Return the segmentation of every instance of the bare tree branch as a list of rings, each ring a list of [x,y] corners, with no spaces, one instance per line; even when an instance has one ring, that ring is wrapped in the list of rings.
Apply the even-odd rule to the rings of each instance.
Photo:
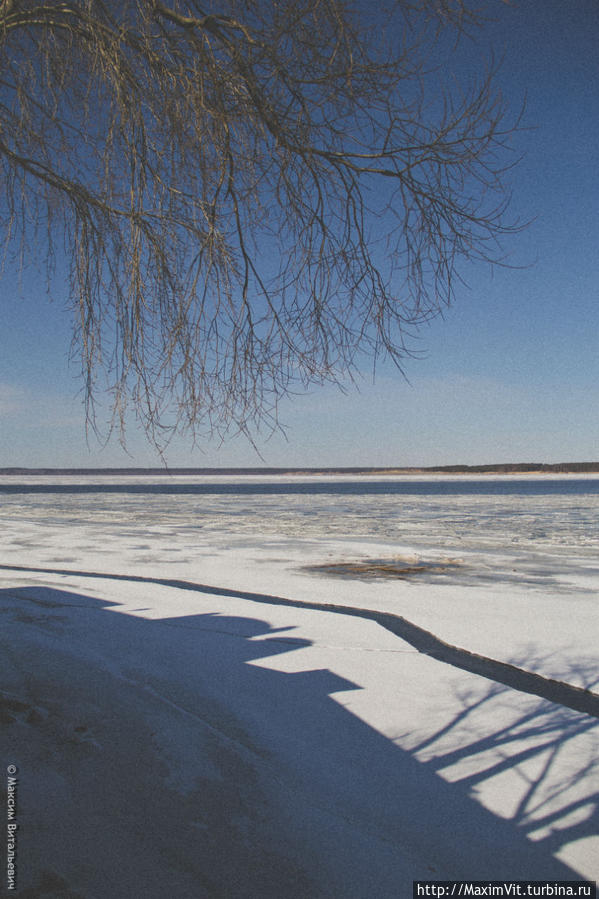
[[[8,247],[19,246],[21,257],[45,247],[49,275],[62,242],[70,262],[70,294],[91,422],[100,375],[109,380],[116,426],[124,428],[127,407],[133,407],[154,443],[160,444],[172,428],[224,435],[232,426],[246,433],[255,425],[276,426],[279,399],[310,384],[341,380],[356,371],[362,354],[388,354],[401,366],[412,330],[449,304],[463,262],[496,258],[506,230],[504,178],[510,136],[517,123],[507,121],[503,101],[493,92],[493,68],[473,87],[461,89],[430,68],[430,56],[478,18],[466,0],[400,0],[371,23],[345,0],[282,2],[230,0],[203,8],[194,0],[86,0],[67,2],[0,2],[0,159],[4,188],[0,209]]]

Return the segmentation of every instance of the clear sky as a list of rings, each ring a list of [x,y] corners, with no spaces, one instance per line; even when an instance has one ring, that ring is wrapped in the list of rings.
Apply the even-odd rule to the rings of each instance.
[[[480,265],[464,271],[469,287],[459,288],[453,309],[420,332],[419,357],[406,361],[406,379],[386,365],[379,369],[374,383],[367,367],[359,391],[325,388],[283,403],[280,416],[287,432],[259,442],[262,460],[244,439],[200,443],[194,448],[186,438],[176,438],[165,453],[169,466],[391,466],[520,461],[599,461],[599,52],[599,4],[594,0],[514,0],[490,4],[497,18],[485,27],[484,38],[503,61],[498,83],[515,112],[526,94],[526,129],[516,142],[524,158],[512,175],[513,215],[533,223],[506,244],[513,267],[494,269]],[[132,425],[126,455],[115,438],[104,447],[86,433],[77,364],[69,366],[70,319],[58,300],[50,304],[32,270],[19,280],[9,266],[0,284],[0,467],[154,466],[161,462]]]

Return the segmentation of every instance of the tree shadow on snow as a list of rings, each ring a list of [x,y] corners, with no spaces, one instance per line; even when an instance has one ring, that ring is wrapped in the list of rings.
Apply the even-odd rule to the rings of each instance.
[[[479,689],[455,694],[462,710],[441,729],[411,744],[411,751],[421,762],[471,793],[496,795],[501,803],[502,782],[509,777],[519,782],[519,788],[510,790],[510,802],[503,804],[502,814],[522,832],[552,853],[558,853],[566,844],[596,836],[599,832],[599,724],[595,718],[531,696],[523,701],[528,711],[522,712],[522,702],[514,709],[513,694],[504,685],[496,683],[485,687],[483,681]],[[586,667],[582,659],[572,664],[567,678],[585,683],[586,690],[596,688],[595,665],[592,659]],[[515,666],[540,667],[542,660],[528,658],[514,661]],[[496,724],[482,736],[478,719],[482,715]]]
[[[51,587],[34,586],[0,590],[0,609],[4,618],[1,704],[4,758],[18,767],[19,892],[21,899],[130,897],[198,899],[205,897],[312,899],[318,897],[410,896],[413,879],[581,879],[553,854],[573,838],[590,835],[591,818],[577,819],[537,842],[527,839],[526,812],[535,795],[532,783],[522,809],[510,819],[489,812],[471,796],[482,770],[449,783],[438,772],[486,747],[472,741],[435,757],[432,738],[407,752],[347,711],[331,695],[361,688],[325,669],[291,673],[264,667],[280,655],[310,646],[310,641],[294,639],[291,629],[275,629],[264,620],[213,613],[153,620],[120,613],[118,604]],[[557,707],[531,696],[531,713],[510,727],[535,732],[544,753],[558,753],[563,743],[597,723],[593,718]],[[464,709],[454,728],[471,720],[478,700],[464,696]],[[507,729],[484,738],[494,749],[511,738]],[[504,761],[509,768],[523,761],[513,754]],[[549,829],[552,810],[540,822]]]

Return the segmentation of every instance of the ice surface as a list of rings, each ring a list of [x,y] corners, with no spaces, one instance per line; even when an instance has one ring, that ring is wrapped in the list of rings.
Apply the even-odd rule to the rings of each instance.
[[[413,879],[598,878],[599,841],[596,836],[598,731],[596,718],[431,658],[377,623],[356,614],[365,609],[398,615],[455,646],[596,692],[599,679],[597,616],[599,501],[598,493],[518,495],[152,493],[6,493],[0,496],[0,564],[0,591],[3,627],[4,756],[21,768],[22,887],[49,871],[72,891],[88,896],[409,896]],[[403,578],[334,577],[306,566],[366,560],[408,560],[415,565],[449,559],[455,564]],[[118,844],[128,865],[115,865],[111,847]],[[355,615],[315,607],[329,604],[355,609]]]

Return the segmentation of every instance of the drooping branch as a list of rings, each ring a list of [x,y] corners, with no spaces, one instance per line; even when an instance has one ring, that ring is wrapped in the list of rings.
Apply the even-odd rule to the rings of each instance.
[[[427,54],[447,45],[447,31],[476,20],[463,0],[396,2],[383,32],[382,19],[370,28],[344,0],[311,0],[278,4],[256,0],[226,0],[217,7],[179,0],[0,3],[0,155],[5,189],[0,207],[8,240],[31,248],[43,242],[51,262],[62,239],[70,260],[70,292],[90,411],[103,372],[112,395],[116,422],[124,426],[127,404],[132,405],[153,440],[173,427],[223,434],[232,426],[247,432],[257,423],[276,425],[278,401],[292,390],[353,374],[363,354],[387,353],[401,365],[411,331],[449,303],[462,265],[473,259],[492,259],[506,230],[503,176],[512,124],[494,91],[492,70],[475,89],[442,93],[439,73],[428,71]]]

